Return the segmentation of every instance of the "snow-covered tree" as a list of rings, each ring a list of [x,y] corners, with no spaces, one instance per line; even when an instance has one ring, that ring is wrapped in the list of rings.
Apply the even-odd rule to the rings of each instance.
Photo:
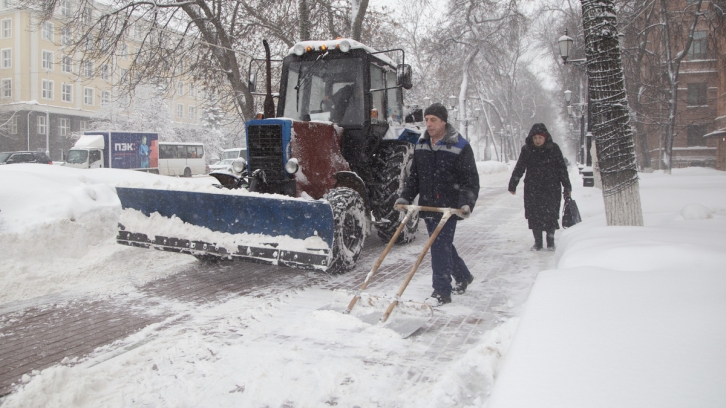
[[[153,132],[158,133],[160,141],[180,141],[174,129],[171,112],[166,96],[166,92],[163,87],[151,85],[138,86],[131,97],[123,96],[114,99],[102,107],[89,125],[90,130],[109,130],[107,129],[126,131]]]
[[[615,8],[612,0],[581,0],[586,44],[587,69],[589,81],[590,119],[596,144],[598,162],[602,180],[606,215],[608,225],[621,225],[642,226],[643,222],[634,145],[624,81],[620,51]]]

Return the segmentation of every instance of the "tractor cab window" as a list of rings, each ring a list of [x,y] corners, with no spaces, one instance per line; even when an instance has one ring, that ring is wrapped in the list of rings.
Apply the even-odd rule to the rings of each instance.
[[[403,114],[403,96],[401,87],[397,87],[396,72],[390,69],[386,74],[387,100],[387,118],[393,123],[399,125],[403,125],[404,121]]]
[[[285,98],[284,117],[300,120],[311,120],[330,121],[343,126],[361,126],[363,122],[363,84],[362,63],[360,58],[334,59],[327,59],[321,58],[316,61],[294,61],[290,63],[289,67]]]
[[[372,109],[376,109],[378,114],[378,120],[384,120],[385,118],[384,104],[385,90],[386,86],[384,80],[384,74],[382,69],[375,65],[371,65],[370,70],[371,81]]]

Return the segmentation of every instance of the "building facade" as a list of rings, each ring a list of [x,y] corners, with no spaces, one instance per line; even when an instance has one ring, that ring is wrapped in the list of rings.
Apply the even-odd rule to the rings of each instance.
[[[34,12],[14,8],[10,0],[0,0],[0,151],[34,150],[47,151],[52,160],[61,161],[65,159],[65,153],[73,144],[72,133],[85,131],[91,120],[110,103],[120,107],[118,114],[123,115],[133,108],[133,100],[123,96],[119,84],[132,60],[137,44],[132,37],[122,46],[129,51],[113,60],[112,64],[98,66],[89,61],[81,64],[81,55],[68,53],[66,49],[72,30],[61,22],[62,18],[40,23]],[[172,84],[174,92],[167,98],[174,128],[199,127],[203,94],[188,83],[179,81]],[[60,18],[70,5],[70,1],[63,1],[58,11]]]
[[[693,41],[681,63],[678,79],[677,106],[671,162],[673,168],[696,166],[724,168],[718,162],[719,139],[708,136],[721,129],[726,128],[726,82],[724,58],[726,38],[714,32],[705,18],[701,16],[693,34]],[[695,2],[688,0],[668,2],[669,13],[678,16],[671,21],[679,20],[679,24],[671,26],[671,52],[674,57],[683,48],[693,20],[692,8]],[[652,124],[646,126],[651,164],[656,170],[664,167],[665,130],[664,123],[668,115],[667,106],[661,105],[661,112],[648,112],[649,116],[663,118],[663,122]],[[668,74],[664,59],[660,66],[645,66],[643,70],[656,70],[663,75]],[[662,40],[653,38],[653,44],[661,44],[655,51],[655,55],[665,58]],[[702,10],[709,8],[709,2],[704,0]],[[665,95],[668,89],[662,89]]]

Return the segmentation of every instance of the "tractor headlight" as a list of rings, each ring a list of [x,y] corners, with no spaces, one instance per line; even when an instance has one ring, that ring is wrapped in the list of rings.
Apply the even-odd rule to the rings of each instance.
[[[237,173],[241,173],[246,167],[246,162],[243,158],[238,158],[233,161],[232,166],[233,170]]]
[[[299,169],[298,159],[292,158],[285,164],[285,171],[289,174],[295,174]]]

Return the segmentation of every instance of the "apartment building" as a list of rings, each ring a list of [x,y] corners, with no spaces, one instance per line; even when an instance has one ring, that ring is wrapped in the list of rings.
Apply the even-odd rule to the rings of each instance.
[[[109,104],[121,107],[118,114],[123,115],[133,108],[133,101],[123,95],[118,85],[127,70],[137,46],[134,38],[130,38],[123,46],[128,52],[114,59],[112,64],[98,66],[91,61],[80,64],[81,54],[70,54],[66,49],[72,30],[61,22],[63,13],[70,13],[71,1],[63,1],[58,11],[60,18],[43,23],[39,22],[36,14],[30,11],[14,8],[11,0],[0,0],[0,151],[31,150],[48,151],[52,160],[64,160],[64,154],[72,145],[71,133],[85,130],[93,117]],[[172,84],[174,92],[167,98],[174,128],[192,128],[200,126],[200,107],[205,96],[192,84],[179,81]]]
[[[677,111],[672,152],[672,168],[696,166],[724,168],[724,152],[718,153],[719,148],[724,149],[723,136],[726,136],[726,82],[724,58],[726,39],[711,30],[709,25],[702,16],[697,24],[692,44],[681,63],[678,81]],[[690,0],[668,2],[669,11],[684,17],[684,24],[677,26],[672,26],[671,30],[679,29],[684,32],[673,34],[671,44],[673,56],[683,48],[692,20],[692,13],[684,12],[695,3]],[[646,126],[651,162],[654,168],[658,169],[662,167],[665,142],[665,132],[663,123]],[[643,67],[644,70],[665,70],[665,65],[657,67]],[[650,116],[667,117],[667,112],[663,106],[664,111]],[[665,53],[661,46],[655,54],[664,57]],[[702,9],[707,9],[709,3],[705,0]]]

